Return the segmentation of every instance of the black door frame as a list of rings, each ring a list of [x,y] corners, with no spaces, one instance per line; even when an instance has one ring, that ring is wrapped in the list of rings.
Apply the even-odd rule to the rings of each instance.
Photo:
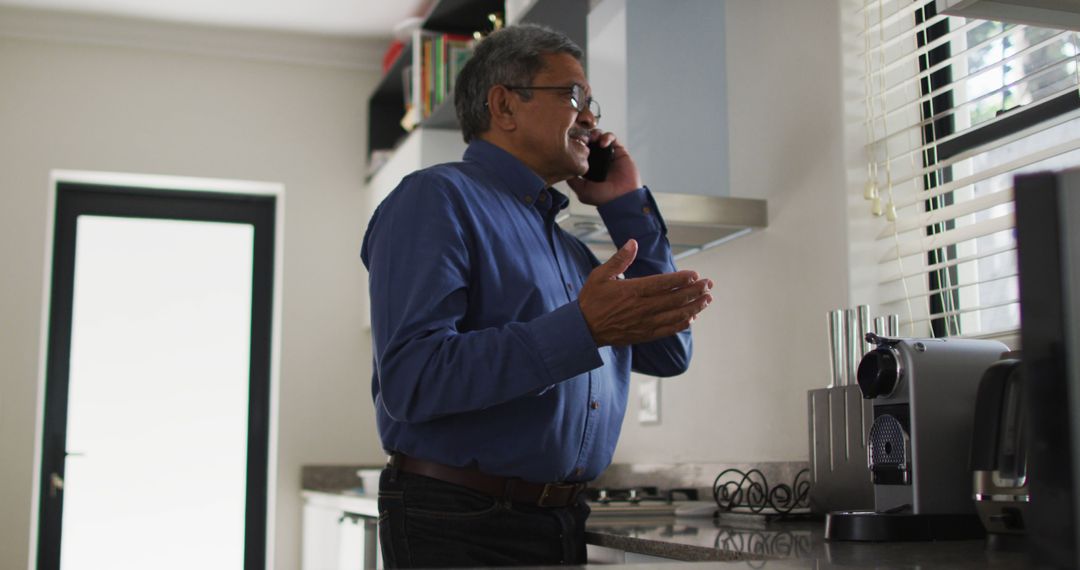
[[[254,226],[251,334],[245,517],[244,570],[262,570],[266,563],[269,432],[274,284],[276,196],[159,189],[59,181],[56,186],[56,198],[45,383],[45,404],[43,424],[37,555],[37,570],[59,570],[63,503],[63,491],[52,492],[52,475],[64,476],[75,259],[76,225],[79,215],[243,223]]]

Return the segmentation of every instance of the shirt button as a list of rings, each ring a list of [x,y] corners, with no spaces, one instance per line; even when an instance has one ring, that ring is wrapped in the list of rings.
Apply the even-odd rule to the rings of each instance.
[[[546,200],[546,194],[541,193],[538,197],[538,200],[541,202],[545,202]]]
[[[649,214],[651,213],[651,209],[649,206],[645,206],[642,208],[642,212],[645,214]]]
[[[590,407],[594,410],[598,409],[600,407],[600,403],[597,401],[593,401],[592,403],[591,401]]]
[[[584,468],[580,468],[575,469],[574,474],[577,476],[581,476],[584,472]]]
[[[523,198],[525,202],[531,204],[533,201],[533,196],[529,195],[525,195]]]
[[[573,289],[572,285],[568,282],[566,283],[566,287],[568,291],[572,291]]]

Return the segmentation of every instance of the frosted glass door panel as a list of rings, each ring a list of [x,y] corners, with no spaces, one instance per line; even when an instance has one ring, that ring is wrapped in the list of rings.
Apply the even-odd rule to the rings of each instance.
[[[234,568],[243,568],[253,244],[254,228],[247,224],[108,217],[82,215],[77,222],[73,317],[61,547],[61,567],[65,570]]]

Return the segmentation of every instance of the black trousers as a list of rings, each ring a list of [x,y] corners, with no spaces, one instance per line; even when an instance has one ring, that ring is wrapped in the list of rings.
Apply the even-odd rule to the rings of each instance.
[[[514,503],[453,484],[387,467],[381,475],[379,495],[379,537],[386,568],[414,568],[536,565],[582,565],[586,563],[584,526],[590,510],[582,497],[571,506],[555,508]]]

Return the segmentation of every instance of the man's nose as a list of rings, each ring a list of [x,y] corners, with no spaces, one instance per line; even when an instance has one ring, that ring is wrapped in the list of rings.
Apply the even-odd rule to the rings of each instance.
[[[597,119],[590,110],[587,108],[578,113],[577,120],[577,124],[590,130],[596,127],[597,123]]]

